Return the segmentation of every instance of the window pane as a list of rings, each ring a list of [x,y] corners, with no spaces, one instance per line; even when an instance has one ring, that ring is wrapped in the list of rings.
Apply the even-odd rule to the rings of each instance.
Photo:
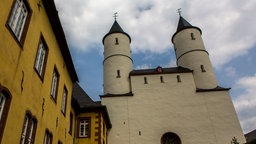
[[[0,96],[0,120],[2,119],[3,111],[5,105],[6,97],[1,91]]]
[[[56,70],[54,70],[52,82],[51,95],[55,100],[56,98],[57,89],[58,79],[58,72],[57,74]]]
[[[80,128],[79,126],[80,130],[79,133],[79,137],[89,137],[89,130],[90,124],[89,123],[89,119],[85,120],[80,120]]]
[[[8,22],[8,24],[13,32],[14,32],[15,36],[20,40],[21,36],[25,23],[28,13],[27,8],[23,1],[24,0],[17,0],[15,3],[13,8],[12,11],[10,18]]]
[[[38,50],[35,63],[35,68],[41,77],[42,75],[42,74],[45,62],[44,63],[46,54],[46,49],[42,41],[42,39],[39,44]]]
[[[21,138],[21,144],[24,144],[25,142],[27,131],[29,119],[29,118],[26,114],[23,126],[23,130]]]
[[[65,113],[66,107],[67,91],[66,88],[64,88],[62,100],[62,105],[61,110],[64,114]]]

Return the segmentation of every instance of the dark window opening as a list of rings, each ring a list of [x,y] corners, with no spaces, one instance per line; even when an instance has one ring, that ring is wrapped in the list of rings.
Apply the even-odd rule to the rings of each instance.
[[[120,70],[117,70],[117,74],[116,78],[120,78],[121,77],[120,72]]]
[[[160,79],[161,83],[165,83],[164,82],[163,76],[160,76]]]
[[[202,72],[206,72],[205,67],[204,69],[204,65],[200,65],[201,71]]]
[[[148,84],[147,77],[144,77],[144,84]]]
[[[195,35],[194,37],[194,33],[191,33],[191,40],[196,40]]]
[[[177,82],[181,82],[181,78],[180,75],[177,75]]]
[[[169,133],[165,133],[162,137],[161,140],[161,144],[181,144],[181,140],[180,140],[179,136],[174,133],[170,132],[167,132]]]
[[[115,45],[118,45],[119,43],[118,38],[115,38]]]

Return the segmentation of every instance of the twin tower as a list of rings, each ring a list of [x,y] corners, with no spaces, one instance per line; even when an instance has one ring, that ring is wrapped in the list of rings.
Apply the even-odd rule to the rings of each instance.
[[[177,66],[193,70],[193,75],[195,83],[197,89],[205,89],[203,90],[213,89],[217,87],[217,83],[213,69],[210,61],[208,52],[206,50],[201,36],[202,32],[198,27],[193,26],[188,22],[180,15],[177,30],[173,35],[171,40],[174,46],[177,62]],[[129,35],[123,31],[119,24],[115,20],[109,32],[105,35],[103,39],[104,49],[104,59],[103,63],[104,67],[104,95],[121,95],[131,93],[131,85],[129,77],[130,72],[133,70],[133,61],[131,57],[131,51],[130,47],[131,39]]]

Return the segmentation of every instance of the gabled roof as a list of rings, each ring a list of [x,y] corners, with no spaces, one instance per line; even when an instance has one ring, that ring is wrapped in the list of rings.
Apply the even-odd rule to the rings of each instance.
[[[80,86],[78,83],[74,83],[73,86],[72,96],[76,99],[78,103],[81,108],[83,107],[90,106],[98,106],[102,105],[98,103],[93,101],[87,94]]]
[[[246,137],[247,144],[255,144],[256,142],[256,129],[252,131],[246,134],[245,135],[245,139]]]
[[[43,3],[47,14],[52,27],[54,33],[59,46],[61,52],[63,57],[69,73],[73,82],[78,82],[78,77],[76,73],[72,59],[67,43],[63,29],[61,24],[60,21],[57,10],[56,9],[55,5],[53,0],[43,0]]]
[[[74,83],[73,85],[72,98],[72,106],[74,109],[76,114],[84,113],[89,112],[102,112],[102,114],[104,118],[106,121],[107,128],[111,128],[112,126],[109,115],[108,114],[107,107],[103,105],[99,102],[94,102],[80,86],[78,83]]]
[[[173,39],[176,34],[181,31],[185,29],[192,28],[198,29],[202,35],[202,32],[200,28],[193,26],[186,20],[181,16],[180,16],[178,24],[177,29],[176,31],[172,37],[172,41],[173,43]]]
[[[134,70],[130,72],[130,76],[141,75],[145,75],[160,74],[175,73],[192,73],[193,71],[189,69],[185,68],[178,66],[180,67],[164,68],[158,67],[154,69],[146,69]]]
[[[120,33],[124,34],[128,37],[130,42],[131,42],[131,40],[130,36],[126,33],[125,33],[116,20],[115,20],[109,32],[104,36],[102,41],[104,45],[104,39],[109,35],[115,33]]]

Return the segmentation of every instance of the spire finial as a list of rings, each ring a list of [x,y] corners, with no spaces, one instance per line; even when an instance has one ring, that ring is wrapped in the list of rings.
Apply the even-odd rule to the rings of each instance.
[[[118,12],[115,12],[113,18],[114,16],[115,20],[116,22],[116,18],[119,16],[117,16]]]
[[[181,8],[178,8],[177,10],[177,14],[178,12],[180,17],[181,15],[181,11],[182,13]]]

